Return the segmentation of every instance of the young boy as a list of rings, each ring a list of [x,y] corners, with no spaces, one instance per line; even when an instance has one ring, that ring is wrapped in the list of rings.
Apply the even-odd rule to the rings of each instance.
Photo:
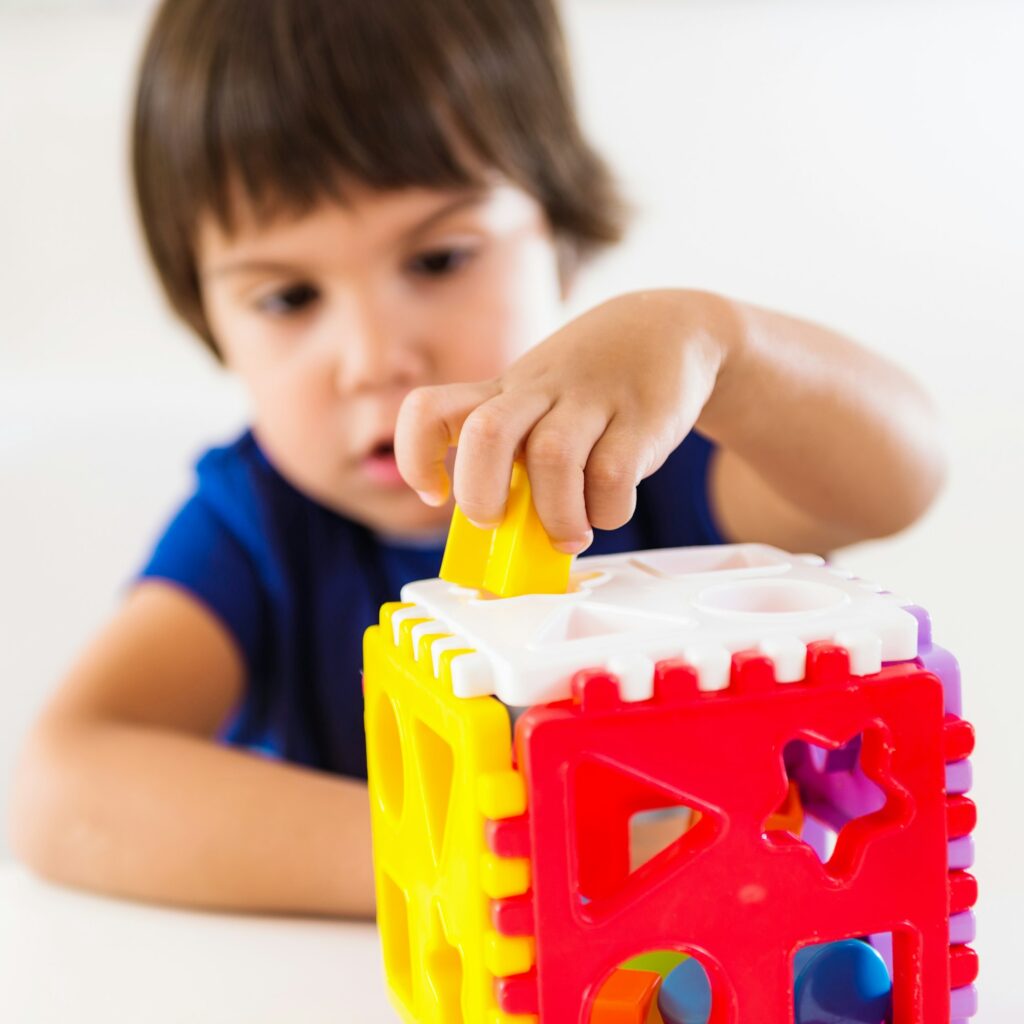
[[[220,908],[372,915],[373,899],[360,682],[361,632],[407,580],[436,575],[453,498],[481,525],[500,519],[514,456],[525,458],[539,513],[555,543],[574,553],[751,540],[818,552],[906,527],[930,504],[944,473],[930,409],[914,383],[890,363],[821,327],[685,288],[623,294],[553,332],[577,267],[620,234],[623,211],[607,168],[581,136],[552,0],[388,0],[164,0],[143,59],[134,128],[134,170],[142,225],[163,286],[174,308],[249,389],[253,429],[199,461],[197,492],[177,513],[117,614],[72,669],[30,736],[13,798],[13,838],[21,858],[47,877],[138,898]]]

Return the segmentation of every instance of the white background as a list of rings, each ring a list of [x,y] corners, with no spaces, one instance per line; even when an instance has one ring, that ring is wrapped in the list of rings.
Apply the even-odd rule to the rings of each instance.
[[[978,725],[977,781],[983,1021],[1018,1020],[1024,1001],[1017,984],[1024,877],[1020,869],[1020,791],[1024,778],[1020,629],[1024,339],[1020,311],[1024,262],[1024,59],[1024,4],[1010,0],[702,0],[573,0],[568,11],[586,120],[642,211],[629,242],[591,272],[573,306],[575,310],[628,287],[675,284],[705,287],[828,322],[916,370],[944,409],[954,463],[949,489],[925,522],[898,539],[845,552],[842,561],[931,608],[938,640],[956,651],[964,668],[968,714]],[[116,603],[117,591],[190,481],[190,463],[201,446],[226,437],[245,419],[242,397],[162,309],[133,226],[126,174],[125,141],[131,77],[148,4],[0,2],[0,794],[7,787],[17,740],[79,646]]]

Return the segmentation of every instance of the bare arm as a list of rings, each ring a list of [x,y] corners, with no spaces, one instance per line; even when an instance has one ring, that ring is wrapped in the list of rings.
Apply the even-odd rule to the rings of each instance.
[[[169,584],[151,581],[140,584],[114,619],[83,655],[31,734],[20,762],[13,793],[11,826],[16,853],[38,873],[54,880],[126,897],[198,907],[238,910],[369,916],[374,909],[368,800],[365,785],[220,746],[212,739],[240,695],[243,672],[241,654],[219,620],[194,599]]]
[[[928,508],[944,480],[945,458],[935,411],[917,383],[894,363],[822,326],[751,306],[706,296],[709,321],[726,341],[726,352],[713,392],[696,424],[720,445],[711,476],[712,499],[725,533],[734,539],[768,541],[786,549],[824,552],[865,538],[884,536],[908,527]]]

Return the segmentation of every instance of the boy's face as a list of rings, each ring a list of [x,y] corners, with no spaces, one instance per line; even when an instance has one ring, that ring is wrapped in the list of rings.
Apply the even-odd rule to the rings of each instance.
[[[392,453],[396,420],[401,400],[416,386],[490,379],[557,326],[560,295],[555,245],[543,210],[533,198],[508,184],[481,191],[442,192],[420,188],[387,193],[349,187],[345,207],[326,200],[301,217],[262,221],[243,209],[235,230],[227,236],[211,217],[201,222],[197,242],[198,266],[206,316],[227,365],[241,376],[253,399],[253,430],[273,465],[296,487],[323,504],[379,530],[409,534],[440,531],[447,522],[451,509],[427,507],[399,476]]]

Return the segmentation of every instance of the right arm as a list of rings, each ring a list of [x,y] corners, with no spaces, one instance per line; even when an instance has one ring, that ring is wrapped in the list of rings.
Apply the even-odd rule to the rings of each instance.
[[[78,660],[30,734],[18,766],[12,797],[11,832],[16,854],[37,873],[52,880],[136,899],[221,910],[372,916],[374,909],[369,807],[365,784],[226,747],[214,738],[241,696],[245,666],[239,646],[218,618],[184,590],[156,579],[137,584],[118,613]]]

